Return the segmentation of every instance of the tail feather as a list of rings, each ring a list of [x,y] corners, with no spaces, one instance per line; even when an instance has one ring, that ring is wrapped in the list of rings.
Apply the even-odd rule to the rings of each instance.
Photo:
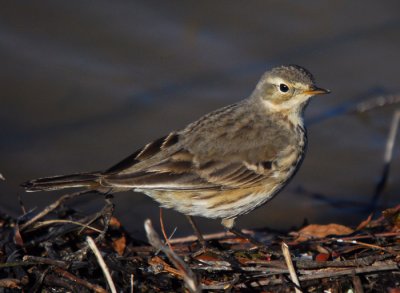
[[[96,189],[100,184],[100,173],[76,173],[78,174],[64,175],[56,176],[36,179],[28,181],[20,185],[23,187],[29,192],[42,191],[47,191],[58,190],[68,188],[81,188]]]

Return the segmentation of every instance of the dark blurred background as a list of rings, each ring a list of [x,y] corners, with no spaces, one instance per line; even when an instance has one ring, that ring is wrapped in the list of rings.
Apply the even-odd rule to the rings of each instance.
[[[400,1],[250,1],[98,1],[47,1],[33,2],[9,1],[1,3],[0,16],[0,100],[0,172],[8,179],[0,183],[0,198],[1,210],[15,216],[22,213],[17,200],[19,194],[27,208],[42,208],[54,200],[60,193],[24,193],[18,184],[28,179],[72,172],[105,169],[131,153],[146,143],[186,124],[212,110],[237,101],[249,95],[262,73],[267,69],[279,64],[296,63],[309,69],[315,75],[319,85],[331,89],[333,94],[314,99],[307,110],[306,116],[309,121],[333,109],[379,95],[399,92],[400,44]],[[361,115],[338,115],[309,124],[309,149],[302,168],[290,185],[270,203],[239,219],[238,227],[253,228],[267,226],[280,229],[302,224],[304,218],[315,223],[337,222],[345,224],[354,223],[366,216],[361,207],[369,202],[381,171],[384,146],[395,106],[386,106]],[[158,205],[145,195],[129,192],[115,195],[116,215],[134,236],[143,237],[143,222],[148,216],[158,223]],[[380,202],[381,207],[395,205],[400,189],[400,160],[396,151],[390,181]],[[172,211],[164,211],[165,221],[169,229],[178,226],[177,235],[191,233],[190,226],[182,216]],[[92,195],[74,201],[72,206],[83,211],[94,211],[105,203],[101,196]],[[208,232],[221,230],[218,221],[200,220],[201,227]],[[330,200],[311,197],[308,192],[318,192]]]

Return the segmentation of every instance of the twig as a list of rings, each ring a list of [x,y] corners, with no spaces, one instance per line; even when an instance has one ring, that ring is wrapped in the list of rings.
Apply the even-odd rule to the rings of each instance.
[[[400,110],[396,110],[394,114],[392,120],[390,129],[388,137],[386,144],[384,155],[383,166],[382,174],[379,181],[376,186],[373,196],[371,200],[371,212],[375,212],[377,203],[386,185],[388,179],[393,156],[393,150],[398,129],[400,120]]]
[[[44,282],[49,270],[49,268],[48,268],[43,271],[36,272],[37,277],[35,283],[31,288],[31,292],[38,292],[40,287],[41,287]]]
[[[0,268],[12,267],[23,266],[29,266],[39,264],[45,264],[65,269],[66,267],[73,269],[79,268],[88,266],[86,262],[80,262],[76,261],[72,262],[68,261],[58,260],[50,258],[41,257],[29,255],[25,255],[22,262],[15,262],[13,263],[9,262],[0,264]]]
[[[362,242],[355,240],[336,239],[337,242],[340,243],[345,243],[358,245],[360,246],[379,250],[384,251],[391,254],[395,256],[396,256],[400,255],[394,251],[390,250],[391,249],[385,248],[380,246]]]
[[[76,221],[68,220],[56,219],[54,220],[48,220],[40,222],[37,223],[33,225],[33,228],[40,228],[48,225],[60,223],[65,223],[72,224],[83,227],[84,228],[92,230],[96,232],[101,233],[102,231],[98,229],[88,225]]]
[[[355,293],[364,293],[364,291],[360,277],[356,275],[354,275],[352,279],[352,281]]]
[[[179,257],[171,250],[165,246],[164,246],[159,237],[157,233],[152,226],[151,220],[147,219],[144,225],[146,232],[147,237],[151,245],[157,250],[161,250],[165,253],[168,258],[179,271],[181,271],[184,281],[187,287],[191,292],[195,292],[197,293],[201,292],[201,287],[198,283],[197,279],[195,275],[191,269],[185,264],[183,260]]]
[[[372,235],[371,234],[365,235],[358,235],[345,237],[339,238],[345,240],[362,239],[366,239],[382,237],[393,237],[400,236],[400,231],[398,232],[388,232],[376,233]],[[325,240],[327,241],[336,240],[336,239],[329,238]]]
[[[251,266],[242,266],[244,267],[240,267],[241,272],[263,273],[261,274],[265,275],[270,275],[289,274],[289,273],[288,269],[266,267],[256,266],[255,267]],[[232,266],[228,266],[223,264],[220,264],[216,263],[211,265],[197,264],[191,264],[190,267],[191,268],[195,270],[204,270],[208,272],[214,272],[231,271],[235,271],[235,270]]]
[[[94,241],[96,242],[100,242],[105,236],[106,232],[108,229],[109,223],[113,213],[114,207],[113,203],[111,202],[110,198],[106,198],[106,204],[103,208],[98,214],[97,212],[95,217],[99,217],[102,216],[103,218],[104,223],[104,227],[100,234],[96,237]],[[87,244],[86,246],[75,252],[66,256],[65,259],[68,260],[83,258],[83,257],[87,252],[89,250],[89,246]]]
[[[74,292],[74,287],[72,283],[67,281],[66,279],[61,278],[58,276],[54,274],[49,274],[44,277],[40,286],[45,285],[48,287],[53,288],[64,288],[64,292]],[[46,290],[42,288],[44,290],[39,290],[39,286],[35,291],[30,291],[33,292],[41,292]]]
[[[377,261],[382,261],[389,258],[394,255],[387,253],[386,254],[382,254],[367,256],[366,257],[349,260],[338,260],[321,262],[313,261],[308,261],[300,260],[296,261],[296,267],[299,269],[313,269],[330,268],[334,268],[343,267],[341,268],[350,267],[356,267],[369,266]]]
[[[168,242],[170,242],[170,241],[174,235],[177,229],[177,227],[175,227],[171,234],[167,239],[168,239]],[[155,255],[158,255],[159,254],[161,250],[157,250],[159,251],[156,251]],[[175,252],[175,249],[172,250]]]
[[[34,265],[38,263],[34,262],[28,262],[20,261],[16,261],[14,262],[10,262],[0,263],[0,269],[5,268],[20,267]]]
[[[130,276],[130,293],[133,293],[134,291],[134,276],[132,273]]]
[[[170,242],[168,237],[167,236],[164,225],[163,216],[163,208],[160,207],[159,210],[159,214],[161,230],[166,243],[167,243],[168,247],[173,251],[173,249]]]
[[[87,193],[94,192],[89,190],[84,190],[86,191],[81,191],[64,195],[61,197],[56,201],[49,205],[36,215],[25,223],[21,225],[20,226],[20,230],[22,231],[26,229],[29,226],[38,220],[42,218],[57,208],[66,201]]]
[[[88,235],[86,239],[89,246],[95,255],[100,266],[106,279],[110,289],[112,293],[117,293],[117,291],[113,281],[111,277],[111,275],[103,258],[94,241],[90,236],[89,237]]]
[[[203,235],[203,237],[205,240],[209,240],[216,239],[221,240],[221,238],[225,238],[234,236],[234,234],[230,232],[226,231],[227,232],[220,232],[207,234]],[[198,240],[197,236],[193,235],[189,235],[189,236],[182,237],[171,239],[170,238],[170,243],[173,244],[184,243],[193,242]]]
[[[107,291],[102,287],[96,284],[93,284],[72,274],[71,273],[60,268],[54,268],[53,271],[65,278],[85,287],[98,293],[107,293]]]
[[[365,93],[363,93],[358,97],[348,102],[343,103],[336,107],[330,109],[318,115],[316,115],[307,119],[307,124],[309,125],[319,123],[325,120],[336,117],[349,114],[357,114],[362,113],[376,109],[385,106],[393,104],[400,103],[400,94],[395,94],[377,95],[377,89],[372,89]],[[383,92],[380,89],[379,92]]]
[[[302,293],[302,292],[300,285],[299,280],[296,273],[291,257],[288,245],[284,242],[282,242],[281,247],[283,254],[284,257],[290,274],[292,282],[295,284],[295,289],[296,293]]]
[[[31,264],[35,263],[40,264],[44,264],[51,265],[64,268],[68,267],[70,264],[69,262],[58,260],[48,258],[33,256],[29,255],[25,255],[23,258],[23,261]]]
[[[22,213],[24,216],[27,212],[27,211],[20,195],[19,193],[18,196],[18,201],[22,211]]]
[[[310,270],[323,269],[330,269],[334,270],[339,268],[360,267],[365,267],[370,266],[374,263],[385,263],[383,261],[394,256],[391,254],[387,253],[385,254],[373,255],[361,258],[350,260],[345,260],[339,261],[339,260],[319,262],[318,261],[300,260],[294,261],[296,267],[297,267],[300,274],[307,274]],[[283,261],[268,261],[259,260],[255,261],[250,261],[246,263],[251,266],[243,266],[239,269],[243,272],[256,272],[269,275],[284,274],[290,273],[286,267],[287,267]],[[234,268],[216,263],[211,265],[195,264],[191,264],[190,267],[195,270],[205,270],[210,272],[227,271],[234,271]]]
[[[365,101],[358,103],[352,110],[353,112],[362,113],[384,106],[393,104],[398,103],[400,103],[400,95],[398,94],[395,94],[391,95],[383,95],[369,99]]]
[[[90,225],[103,216],[103,220],[105,223],[109,223],[111,219],[114,207],[113,202],[112,204],[111,198],[106,197],[105,202],[106,200],[106,204],[104,208],[100,211],[89,217],[85,217],[80,220],[79,222],[81,223],[85,223],[85,225]],[[78,232],[78,234],[81,234],[85,229],[83,226]],[[100,233],[105,233],[103,228],[103,231]],[[104,224],[106,225],[108,229],[108,225]]]
[[[309,272],[309,275],[302,276],[301,275],[299,279],[302,281],[305,280],[322,279],[320,278],[348,275],[356,274],[373,273],[382,271],[393,270],[397,270],[399,269],[398,264],[394,263],[389,264],[381,263],[376,263],[376,264],[372,266],[368,266],[360,268],[355,268],[339,270],[328,270],[321,272]]]
[[[302,272],[300,269],[300,273],[307,273],[307,274],[299,276],[299,281],[305,281],[342,276],[349,276],[357,274],[362,274],[375,273],[383,271],[397,271],[399,268],[396,263],[386,264],[378,264],[373,266],[369,266],[361,268],[341,269],[329,270],[325,270],[321,272],[317,272],[313,270],[311,271]],[[250,284],[254,287],[258,286],[273,285],[278,285],[283,283],[283,279],[268,279],[266,280],[259,280]],[[240,288],[248,288],[249,285],[241,284],[236,285]]]

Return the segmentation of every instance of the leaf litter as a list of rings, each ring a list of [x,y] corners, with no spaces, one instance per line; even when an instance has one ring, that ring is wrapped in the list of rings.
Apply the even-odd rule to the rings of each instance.
[[[337,224],[319,225],[312,224],[288,233],[263,229],[244,232],[257,239],[268,239],[263,247],[257,247],[230,233],[219,233],[205,236],[211,249],[196,255],[201,248],[195,237],[170,238],[171,249],[158,235],[148,219],[145,225],[149,243],[131,237],[113,214],[113,205],[110,198],[106,198],[104,207],[94,214],[86,215],[69,208],[65,202],[50,205],[56,207],[42,217],[37,217],[40,211],[16,218],[0,214],[0,286],[8,291],[75,292],[108,292],[114,286],[118,292],[173,292],[185,290],[196,293],[202,290],[225,291],[293,292],[298,289],[302,292],[343,291],[361,289],[365,292],[388,291],[400,288],[400,225],[400,205],[383,211],[379,217],[366,219],[355,229]],[[100,253],[98,257],[88,246],[87,237],[91,238]],[[282,250],[285,244],[288,252],[285,257]],[[100,264],[99,256],[104,260],[104,268]],[[298,286],[291,280],[297,278]],[[110,275],[107,280],[104,269]]]

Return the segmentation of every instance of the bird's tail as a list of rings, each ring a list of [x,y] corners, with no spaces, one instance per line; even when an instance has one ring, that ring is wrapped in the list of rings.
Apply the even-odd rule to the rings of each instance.
[[[57,176],[35,179],[26,182],[20,185],[25,188],[25,190],[29,192],[42,191],[47,191],[58,190],[68,188],[78,188],[97,189],[100,185],[100,173],[76,173],[78,174],[64,175]]]

